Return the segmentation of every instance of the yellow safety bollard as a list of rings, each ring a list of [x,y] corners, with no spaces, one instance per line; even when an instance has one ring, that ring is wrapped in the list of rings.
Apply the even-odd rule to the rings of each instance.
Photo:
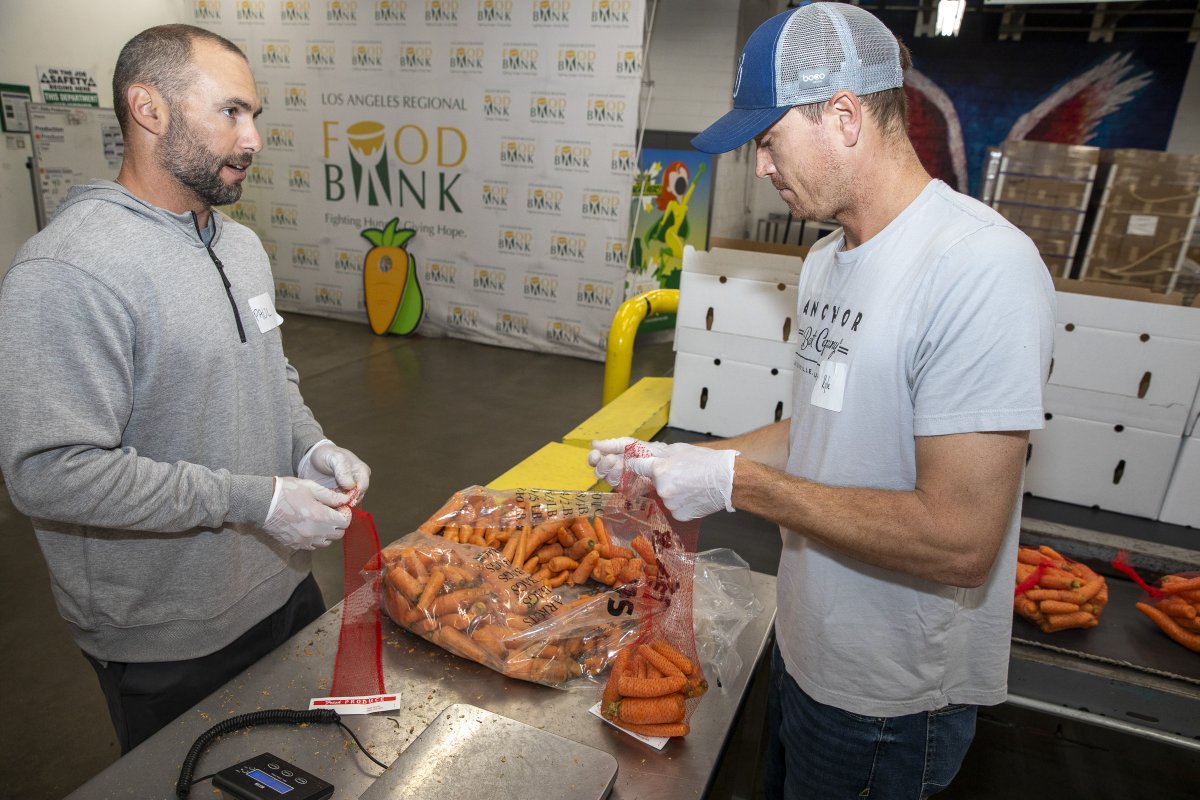
[[[614,316],[607,343],[602,405],[607,405],[628,388],[631,375],[632,351],[638,328],[647,315],[661,313],[677,313],[679,289],[656,289],[642,293],[623,302]]]

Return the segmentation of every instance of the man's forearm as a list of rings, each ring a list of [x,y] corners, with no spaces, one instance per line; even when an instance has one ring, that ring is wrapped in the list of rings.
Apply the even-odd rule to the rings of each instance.
[[[700,445],[713,449],[730,449],[737,450],[747,458],[777,470],[786,469],[789,451],[789,420],[785,419],[735,437],[707,443]]]

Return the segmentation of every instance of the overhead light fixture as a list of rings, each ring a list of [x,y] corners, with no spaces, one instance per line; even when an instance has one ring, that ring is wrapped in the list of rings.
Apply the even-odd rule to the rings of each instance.
[[[957,36],[959,32],[966,7],[966,0],[938,0],[935,33],[940,36]]]

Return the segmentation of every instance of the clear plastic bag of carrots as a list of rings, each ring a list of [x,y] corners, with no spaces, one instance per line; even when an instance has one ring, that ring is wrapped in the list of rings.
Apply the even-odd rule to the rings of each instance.
[[[643,496],[615,493],[532,490],[497,491],[475,486],[460,490],[414,532],[381,550],[382,604],[394,622],[447,650],[512,677],[561,688],[579,680],[598,684],[620,649],[636,639],[656,606],[669,606],[687,582],[688,626],[690,621],[691,556],[657,505]]]
[[[1085,629],[1097,626],[1101,614],[1108,601],[1108,589],[1106,580],[1085,564],[1068,559],[1050,547],[1044,545],[1036,548],[1019,546],[1013,609],[1020,616],[1039,626],[1043,632],[1050,633],[1070,629]]]

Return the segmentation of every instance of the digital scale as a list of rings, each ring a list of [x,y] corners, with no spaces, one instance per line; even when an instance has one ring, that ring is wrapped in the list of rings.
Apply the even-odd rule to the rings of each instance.
[[[222,790],[224,796],[233,800],[317,800],[325,800],[333,795],[334,786],[270,753],[264,753],[216,773],[212,779],[213,785]]]
[[[604,800],[611,792],[619,766],[611,754],[469,704],[453,704],[445,708],[374,783],[360,796],[360,800],[397,800],[417,797],[421,800],[456,800],[477,795],[484,788],[490,797],[525,797],[535,786],[538,800]],[[272,754],[264,753],[214,774],[212,782],[228,800],[325,800],[333,795],[335,786]]]

